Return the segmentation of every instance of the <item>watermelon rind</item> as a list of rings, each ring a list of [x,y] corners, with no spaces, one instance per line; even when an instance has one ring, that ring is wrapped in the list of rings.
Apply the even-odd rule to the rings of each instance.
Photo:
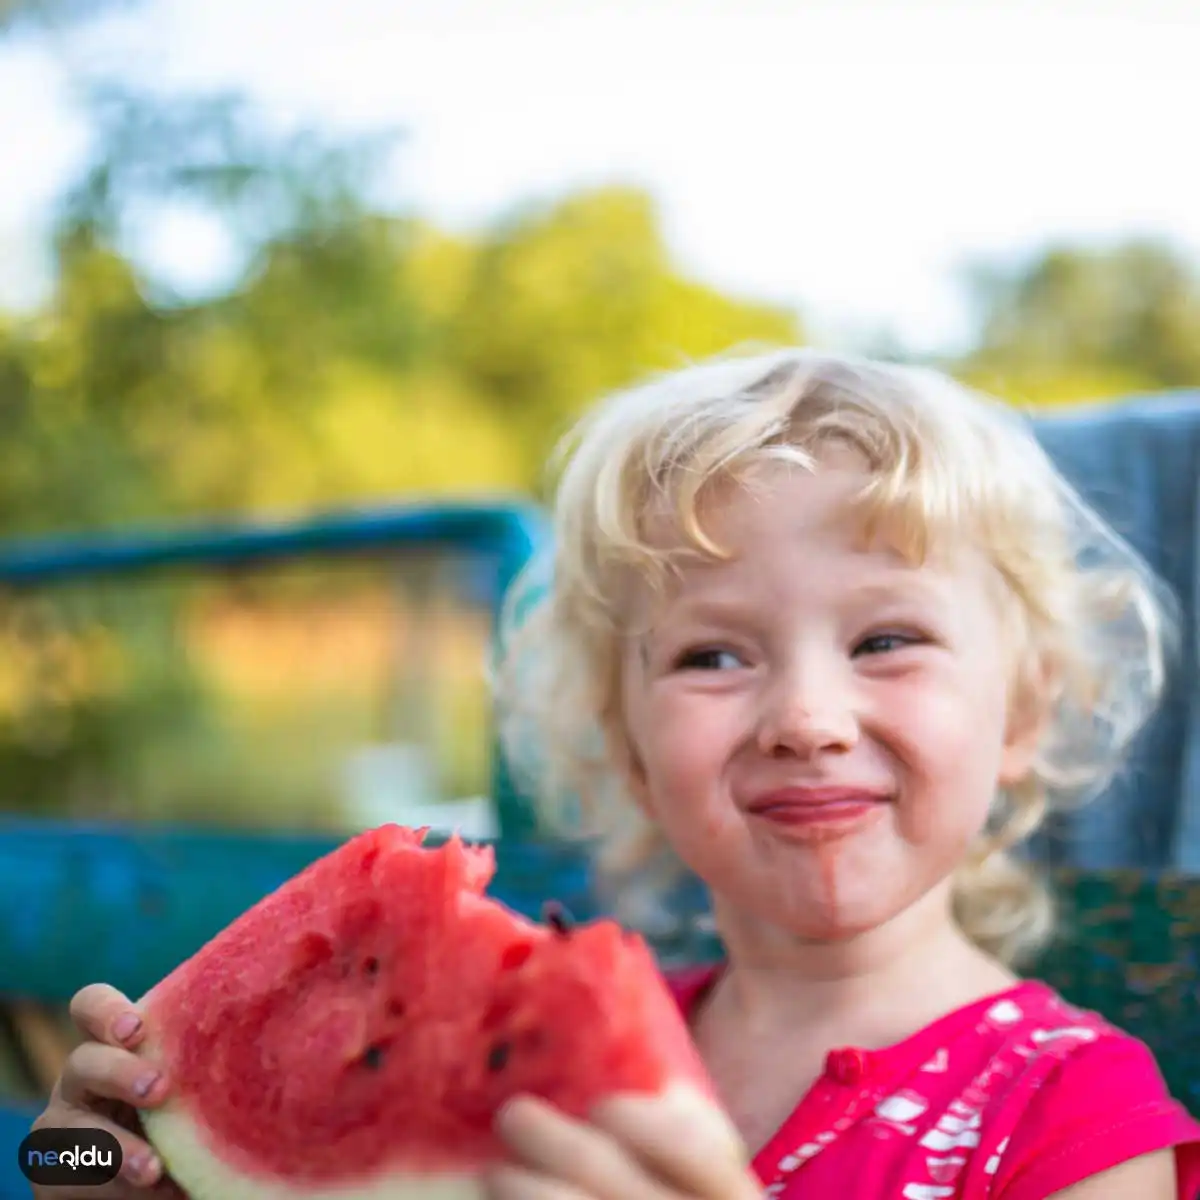
[[[374,1181],[362,1181],[336,1187],[323,1183],[310,1187],[299,1181],[248,1176],[220,1158],[205,1145],[199,1128],[181,1103],[169,1102],[157,1108],[142,1111],[140,1115],[147,1135],[161,1157],[170,1176],[192,1200],[484,1200],[485,1192],[479,1177],[448,1174],[424,1174],[405,1177],[398,1168]]]

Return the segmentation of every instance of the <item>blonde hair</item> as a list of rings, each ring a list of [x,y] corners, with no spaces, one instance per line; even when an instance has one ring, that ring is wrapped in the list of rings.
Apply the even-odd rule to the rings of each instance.
[[[955,916],[971,940],[1003,961],[1016,962],[1043,945],[1054,929],[1050,893],[1012,851],[1039,828],[1051,808],[1085,799],[1103,790],[1161,696],[1173,601],[1147,566],[1064,480],[1016,410],[934,371],[794,348],[755,354],[725,356],[652,379],[608,398],[582,419],[564,443],[549,558],[533,562],[509,598],[501,625],[502,660],[498,678],[501,744],[516,778],[558,830],[603,838],[607,869],[628,872],[662,859],[668,848],[622,791],[619,700],[621,645],[631,584],[663,589],[670,577],[671,557],[647,529],[653,513],[671,513],[682,549],[722,555],[703,527],[704,500],[720,482],[747,482],[754,467],[773,460],[812,469],[822,446],[838,441],[865,457],[873,476],[861,499],[865,517],[918,562],[946,538],[966,538],[985,549],[1006,586],[1013,638],[1013,703],[1041,705],[1046,729],[1032,769],[1020,785],[997,793],[988,829],[954,879]]]

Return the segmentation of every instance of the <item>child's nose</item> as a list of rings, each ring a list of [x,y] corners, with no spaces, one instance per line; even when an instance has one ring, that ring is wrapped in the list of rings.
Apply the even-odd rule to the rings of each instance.
[[[850,699],[831,683],[815,686],[795,680],[778,688],[764,707],[759,726],[759,750],[766,755],[794,755],[806,757],[818,752],[850,749],[858,740],[858,724]]]

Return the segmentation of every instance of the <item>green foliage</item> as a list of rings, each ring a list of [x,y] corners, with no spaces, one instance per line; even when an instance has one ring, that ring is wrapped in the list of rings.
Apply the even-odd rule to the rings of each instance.
[[[670,259],[653,204],[640,192],[614,188],[593,191],[524,212],[500,224],[475,251],[462,273],[457,302],[439,324],[439,347],[445,362],[515,429],[531,486],[552,440],[591,399],[651,369],[664,368],[749,340],[794,341],[800,333],[795,316],[763,305],[735,301],[683,276]]]
[[[743,344],[803,341],[798,314],[723,293],[688,275],[672,257],[652,198],[631,188],[607,187],[522,206],[474,234],[452,234],[415,215],[387,212],[370,199],[392,138],[345,143],[269,131],[237,98],[170,98],[97,87],[86,91],[98,150],[56,210],[54,293],[38,312],[0,318],[0,535],[92,530],[500,489],[539,493],[546,454],[574,415],[598,394],[652,371]],[[397,734],[376,713],[392,686],[377,665],[433,639],[401,600],[390,615],[355,609],[353,588],[315,601],[281,580],[263,585],[276,615],[263,624],[236,581],[225,581],[217,619],[196,607],[194,590],[81,588],[0,600],[0,805],[43,811],[108,812],[318,823],[329,819],[330,778],[345,747]],[[1102,251],[1057,247],[1014,270],[976,270],[971,283],[980,326],[977,346],[947,366],[962,377],[1018,400],[1054,404],[1200,382],[1200,284],[1187,261],[1162,245],[1134,243]],[[203,296],[176,296],[132,248],[145,217],[167,206],[202,212],[221,224],[235,250],[236,272],[225,287]],[[418,702],[449,726],[439,765],[456,793],[482,786],[484,760],[480,630],[462,613],[441,636],[453,650],[445,696]],[[355,691],[316,672],[309,702],[287,675],[331,645],[346,648],[346,672],[373,678]],[[289,628],[285,614],[309,613],[338,633],[314,634],[311,651],[274,667],[272,636]],[[212,659],[210,641],[248,620],[255,634]],[[408,624],[408,650],[391,647],[391,623]],[[231,661],[253,680],[223,681]],[[382,640],[354,652],[361,629]],[[0,28],[16,9],[0,0]]]
[[[978,270],[972,282],[981,317],[979,345],[961,366],[963,372],[1009,393],[1046,403],[1102,398],[1137,391],[1200,385],[1200,277],[1193,264],[1165,244],[1134,240],[1108,249],[1052,247],[1034,260],[1011,270]]]
[[[365,201],[388,141],[328,146],[312,136],[268,134],[236,99],[169,100],[98,88],[89,92],[99,151],[61,200],[55,234],[58,269],[55,293],[42,311],[0,330],[0,414],[4,422],[0,530],[11,533],[364,501],[416,490],[436,493],[475,487],[536,488],[549,442],[593,395],[645,371],[749,339],[793,339],[800,335],[794,316],[765,306],[735,301],[682,275],[670,260],[652,203],[636,191],[602,190],[524,211],[473,238],[453,238],[413,218],[379,212]],[[241,257],[243,273],[225,293],[198,299],[174,297],[128,250],[130,227],[158,205],[199,208],[222,221]]]

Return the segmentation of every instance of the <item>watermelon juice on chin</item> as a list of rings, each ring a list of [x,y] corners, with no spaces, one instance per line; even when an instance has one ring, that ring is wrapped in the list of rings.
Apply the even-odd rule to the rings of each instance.
[[[580,1118],[603,1099],[629,1093],[711,1108],[718,1124],[713,1088],[679,1012],[643,939],[606,920],[571,929],[562,920],[536,925],[484,895],[495,869],[492,848],[465,846],[456,836],[437,849],[423,846],[424,832],[390,824],[355,837],[261,900],[151,990],[141,1001],[148,1036],[140,1053],[165,1068],[173,1082],[169,1101],[141,1114],[146,1131],[174,1179],[195,1200],[269,1200],[479,1196],[479,1172],[506,1156],[492,1126],[499,1108],[514,1095],[533,1094]]]

